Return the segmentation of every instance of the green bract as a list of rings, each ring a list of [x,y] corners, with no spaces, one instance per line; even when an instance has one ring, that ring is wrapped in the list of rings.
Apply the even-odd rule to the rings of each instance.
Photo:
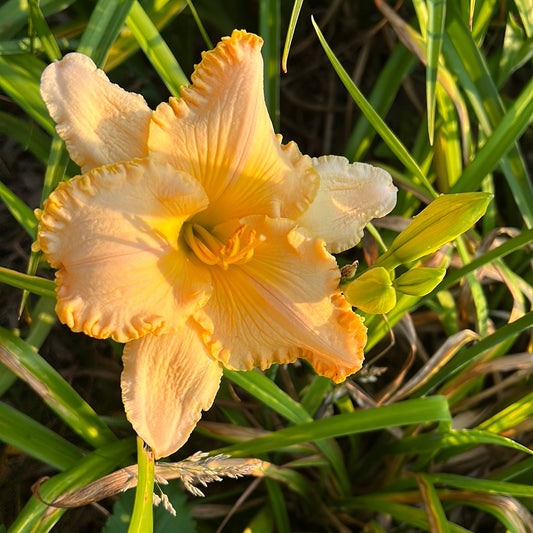
[[[391,270],[401,264],[409,263],[434,252],[466,231],[484,214],[493,195],[482,192],[474,192],[446,195],[440,196],[431,203],[419,214],[415,216],[409,225],[393,242],[388,251],[378,258],[376,265]]]
[[[346,284],[343,288],[344,294],[348,302],[364,312],[372,314],[380,314],[389,312],[396,305],[396,294],[394,290],[389,272],[385,268],[379,267],[368,269],[361,276]]]

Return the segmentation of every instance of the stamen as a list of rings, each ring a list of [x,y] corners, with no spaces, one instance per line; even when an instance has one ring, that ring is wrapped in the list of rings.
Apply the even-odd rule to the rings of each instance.
[[[227,240],[225,245],[201,225],[193,223],[186,223],[183,227],[183,235],[184,239],[190,248],[201,261],[208,265],[218,265],[226,271],[230,265],[243,264],[251,260],[254,254],[254,250],[258,243],[265,239],[261,237],[256,238],[256,232],[254,229],[247,231],[247,225],[240,226]]]

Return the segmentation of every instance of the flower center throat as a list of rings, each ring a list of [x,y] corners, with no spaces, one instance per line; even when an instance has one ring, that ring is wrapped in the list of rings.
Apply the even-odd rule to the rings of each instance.
[[[264,239],[258,238],[255,230],[249,228],[245,225],[240,226],[227,240],[225,244],[201,225],[193,222],[186,222],[182,229],[182,234],[186,243],[199,260],[208,265],[218,265],[226,271],[230,265],[244,264],[249,261],[254,255],[254,247]]]

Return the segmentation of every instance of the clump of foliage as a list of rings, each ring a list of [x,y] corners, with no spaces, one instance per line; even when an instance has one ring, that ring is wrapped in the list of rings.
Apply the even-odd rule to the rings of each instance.
[[[175,460],[202,450],[237,458],[252,457],[263,460],[263,474],[209,485],[204,498],[183,496],[166,463],[155,467],[158,498],[183,521],[175,523],[167,511],[155,514],[155,531],[190,530],[193,517],[198,530],[300,531],[508,531],[520,533],[533,530],[532,377],[532,289],[533,195],[530,154],[520,148],[531,143],[533,107],[533,21],[528,0],[459,0],[455,1],[411,0],[398,8],[383,1],[357,2],[202,1],[62,0],[7,0],[0,8],[0,185],[3,261],[0,271],[3,308],[0,340],[0,439],[3,443],[0,473],[0,526],[14,532],[80,529],[116,531],[151,528],[152,506],[115,497],[74,510],[46,505],[139,461],[138,497],[153,484],[153,466],[136,446],[119,398],[120,349],[113,343],[77,337],[55,322],[52,273],[31,246],[38,225],[33,212],[59,183],[77,174],[39,95],[39,79],[45,65],[72,50],[87,54],[123,86],[143,94],[153,105],[179,92],[203,50],[236,27],[258,32],[265,40],[265,91],[274,126],[312,156],[330,152],[385,167],[401,190],[393,215],[369,227],[361,246],[336,257],[345,274],[342,287],[352,303],[365,312],[369,336],[365,368],[339,386],[317,375],[305,364],[273,368],[266,372],[226,372],[217,400]],[[231,469],[193,479],[213,481]],[[30,486],[43,476],[49,476],[31,496]],[[288,74],[280,74],[283,43]]]

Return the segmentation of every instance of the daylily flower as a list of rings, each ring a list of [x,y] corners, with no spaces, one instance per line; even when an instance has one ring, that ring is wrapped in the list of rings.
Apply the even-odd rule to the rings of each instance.
[[[152,448],[155,457],[168,456],[187,440],[204,410],[212,406],[224,368],[244,370],[306,358],[318,373],[340,382],[361,367],[367,330],[338,289],[339,270],[332,254],[349,248],[360,239],[364,225],[372,218],[385,215],[395,205],[396,191],[387,172],[332,156],[314,159],[301,154],[294,142],[284,145],[273,130],[264,101],[260,37],[237,30],[204,56],[192,76],[192,85],[152,112],[142,97],[113,85],[88,57],[75,53],[47,67],[42,78],[41,93],[73,160],[80,165],[83,174],[57,186],[39,214],[38,247],[57,271],[57,315],[71,330],[126,343],[123,358],[122,390],[126,413],[138,435]]]

